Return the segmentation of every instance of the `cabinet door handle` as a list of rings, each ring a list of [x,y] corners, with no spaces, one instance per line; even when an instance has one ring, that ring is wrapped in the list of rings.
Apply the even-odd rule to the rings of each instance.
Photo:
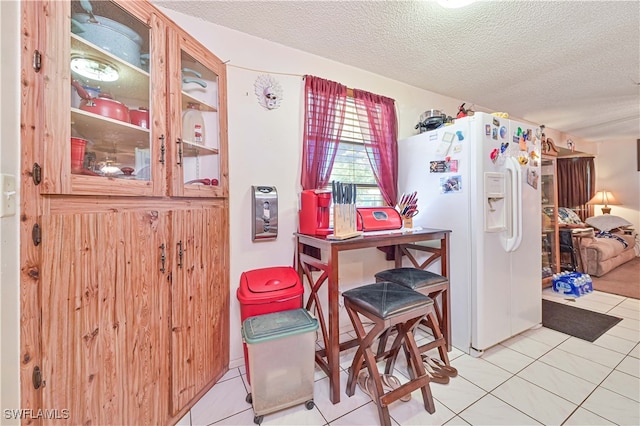
[[[177,139],[178,149],[178,159],[177,164],[182,166],[183,156],[182,143],[182,139],[180,138]]]
[[[160,163],[163,164],[165,163],[165,149],[166,151],[165,142],[165,137],[163,133],[159,138],[161,142],[160,149]]]
[[[165,268],[166,257],[165,250],[165,245],[164,243],[159,247],[161,251],[161,266],[160,271],[163,273],[165,273],[166,269]]]
[[[179,257],[178,265],[176,265],[180,268],[184,267],[183,266],[182,262],[183,258],[183,253],[182,242],[181,240],[177,243],[178,247],[178,259]]]
[[[42,67],[42,53],[37,50],[36,49],[33,53],[33,60],[32,65],[33,69],[37,72],[41,72],[40,71]]]

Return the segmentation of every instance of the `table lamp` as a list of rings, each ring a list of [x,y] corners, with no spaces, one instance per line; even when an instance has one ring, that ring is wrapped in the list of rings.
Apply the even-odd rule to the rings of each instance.
[[[610,191],[606,191],[602,190],[603,191],[597,191],[593,198],[587,203],[590,204],[604,205],[601,210],[603,214],[610,214],[611,208],[607,205],[620,205],[620,204]]]

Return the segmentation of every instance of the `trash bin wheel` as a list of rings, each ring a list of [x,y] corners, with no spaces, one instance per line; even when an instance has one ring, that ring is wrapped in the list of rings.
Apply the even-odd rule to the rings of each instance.
[[[252,404],[252,394],[250,393],[248,393],[245,399],[246,402],[250,404]]]
[[[264,416],[262,415],[258,416],[255,416],[254,418],[254,422],[255,424],[260,425],[262,423]]]
[[[305,402],[305,406],[307,410],[309,410],[313,409],[315,405],[313,400],[309,400]]]

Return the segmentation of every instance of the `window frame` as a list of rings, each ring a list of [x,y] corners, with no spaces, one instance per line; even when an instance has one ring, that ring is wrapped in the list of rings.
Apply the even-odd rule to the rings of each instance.
[[[342,183],[347,183],[356,184],[357,190],[357,194],[356,205],[361,207],[378,206],[385,204],[383,197],[373,171],[365,146],[365,141],[363,137],[358,135],[362,134],[354,97],[348,93],[345,108],[345,119],[337,152],[334,161],[329,183],[324,189],[331,190],[331,181],[339,181]],[[362,162],[354,162],[342,161],[340,153],[346,150],[359,153],[358,157],[366,159],[368,174],[365,181],[356,181],[355,178],[357,170],[352,166],[355,164],[362,164]],[[348,178],[343,174],[336,176],[336,169],[350,169],[352,177]],[[356,154],[351,157],[356,159]]]

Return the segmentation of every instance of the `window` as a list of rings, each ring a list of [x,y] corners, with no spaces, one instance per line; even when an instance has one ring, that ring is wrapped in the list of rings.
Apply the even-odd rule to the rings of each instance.
[[[344,183],[352,183],[357,185],[357,197],[356,204],[363,207],[370,206],[380,206],[385,204],[371,167],[364,145],[364,140],[360,126],[353,97],[348,96],[345,111],[345,117],[341,137],[330,178],[330,181],[338,181]],[[330,182],[327,189],[331,189]]]
[[[302,159],[301,184],[303,189],[330,188],[332,180],[354,184],[359,188],[357,203],[363,205],[395,204],[397,200],[397,125],[395,101],[387,97],[370,93],[359,89],[350,89],[338,83],[308,75],[305,78],[305,117]],[[341,153],[335,172],[337,152]]]

